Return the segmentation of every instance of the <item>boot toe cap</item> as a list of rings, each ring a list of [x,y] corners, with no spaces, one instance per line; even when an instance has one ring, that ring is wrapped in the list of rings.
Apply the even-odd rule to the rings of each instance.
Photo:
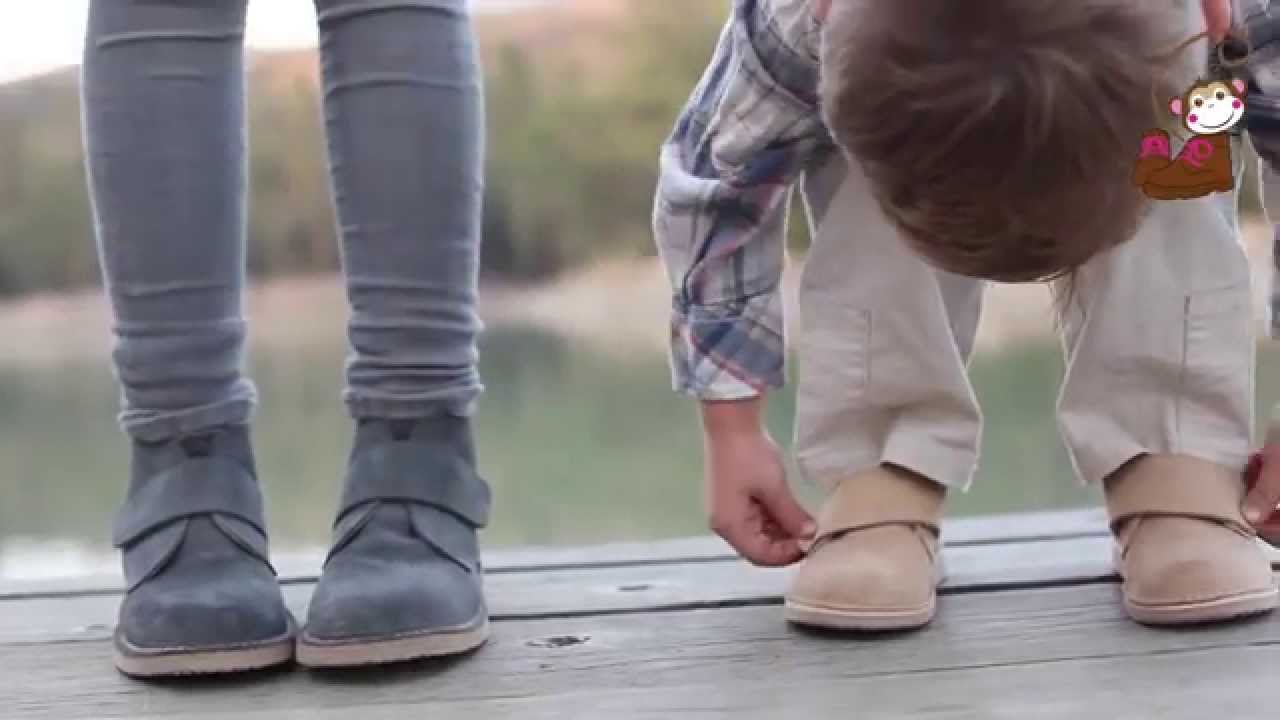
[[[1135,544],[1126,560],[1126,592],[1132,602],[1151,606],[1210,602],[1234,596],[1267,591],[1274,585],[1270,562],[1255,542],[1229,529],[1192,519],[1171,519],[1182,527],[1176,535],[1171,531],[1164,542]]]
[[[119,628],[124,638],[134,647],[151,649],[174,648],[208,648],[255,644],[278,639],[288,634],[290,622],[274,578],[268,582],[246,576],[230,576],[217,581],[193,582],[185,584],[169,583],[146,586],[127,597],[121,608]]]
[[[805,561],[795,578],[790,596],[794,601],[835,609],[884,610],[899,610],[920,608],[932,602],[936,588],[934,564],[922,546],[902,528],[896,528],[902,536],[901,541],[890,544],[866,542],[873,539],[850,536],[834,542]]]
[[[327,569],[309,607],[306,633],[311,639],[333,641],[390,637],[398,635],[446,631],[474,625],[484,615],[484,604],[478,580],[466,571],[441,561],[393,567],[385,563],[351,563],[345,568]]]

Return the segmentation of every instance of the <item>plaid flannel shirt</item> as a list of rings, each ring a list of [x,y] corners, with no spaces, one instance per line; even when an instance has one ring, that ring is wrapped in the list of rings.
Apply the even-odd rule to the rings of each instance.
[[[653,220],[656,243],[672,286],[671,367],[675,390],[707,401],[752,398],[784,385],[786,353],[780,285],[785,254],[785,232],[791,191],[803,172],[836,149],[822,121],[818,97],[820,39],[824,18],[832,0],[734,0],[732,14],[722,31],[713,57],[662,149]],[[1251,84],[1245,126],[1266,166],[1280,168],[1280,14],[1272,18],[1269,0],[1235,0],[1236,15],[1248,32],[1255,52],[1244,72]],[[1280,327],[1280,292],[1273,292],[1273,327]],[[1280,269],[1280,235],[1275,260]]]

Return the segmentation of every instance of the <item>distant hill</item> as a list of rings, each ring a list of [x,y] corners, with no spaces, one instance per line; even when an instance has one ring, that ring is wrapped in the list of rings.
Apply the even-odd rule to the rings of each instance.
[[[700,1],[695,4],[642,0],[568,0],[525,10],[477,15],[477,30],[485,68],[489,130],[484,264],[487,271],[517,278],[544,276],[604,254],[651,252],[648,221],[658,146],[701,70],[715,38],[728,0]],[[0,86],[0,296],[95,285],[99,278],[85,183],[81,139],[77,68],[68,68]],[[250,269],[255,276],[333,270],[338,265],[318,103],[318,65],[315,51],[251,52],[248,58],[251,142]]]

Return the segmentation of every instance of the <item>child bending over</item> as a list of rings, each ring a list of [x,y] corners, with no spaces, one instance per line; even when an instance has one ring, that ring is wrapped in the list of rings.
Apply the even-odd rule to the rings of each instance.
[[[1207,26],[1212,41],[1222,41],[1232,18],[1226,0],[1190,4],[1176,0],[976,0],[959,4],[925,0],[736,0],[712,61],[663,149],[653,228],[673,289],[672,367],[676,389],[701,401],[711,526],[753,563],[781,566],[802,560],[786,599],[786,616],[801,624],[863,629],[919,627],[934,618],[940,568],[939,526],[947,493],[968,488],[976,471],[983,418],[966,374],[986,281],[1049,282],[1055,291],[1068,366],[1058,409],[1063,438],[1079,478],[1104,488],[1128,613],[1138,621],[1165,624],[1211,621],[1272,610],[1279,598],[1269,565],[1243,512],[1253,416],[1254,346],[1248,262],[1239,241],[1235,191],[1175,201],[1152,201],[1132,181],[1149,130],[1180,124],[1165,108],[1207,72],[1209,43],[1181,43]],[[801,282],[799,323],[785,332],[794,340],[800,365],[794,451],[800,472],[828,492],[815,519],[789,493],[782,458],[760,420],[767,394],[783,386],[786,347],[780,291],[788,200],[799,184],[815,235]],[[1238,150],[1229,168],[1237,186],[1242,173]]]

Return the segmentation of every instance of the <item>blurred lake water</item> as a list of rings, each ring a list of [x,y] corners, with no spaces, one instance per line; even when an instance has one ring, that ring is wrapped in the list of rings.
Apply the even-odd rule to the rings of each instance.
[[[507,320],[491,322],[482,340],[482,374],[487,389],[477,418],[482,470],[495,489],[494,516],[484,538],[489,547],[583,544],[700,535],[706,531],[700,491],[701,447],[695,405],[671,392],[667,360],[656,344],[620,351],[586,333],[562,334],[540,324]],[[122,496],[127,470],[127,446],[116,425],[117,390],[104,353],[107,323],[101,307],[87,314],[61,309],[42,322],[43,334],[68,341],[41,355],[26,351],[27,361],[0,362],[0,580],[54,578],[116,571],[108,540],[111,517]],[[299,302],[257,320],[250,365],[263,399],[255,434],[274,552],[286,554],[324,551],[351,431],[338,396],[346,343],[340,311]],[[1053,410],[1063,364],[1057,341],[1049,334],[978,355],[971,372],[987,418],[980,478],[970,493],[953,497],[950,513],[966,515],[1091,506],[1099,501],[1094,492],[1077,486],[1059,440]],[[1280,392],[1280,353],[1264,346],[1259,371],[1260,415]],[[789,445],[794,383],[770,403],[770,424],[779,442]],[[76,337],[103,338],[98,350],[80,348]],[[342,295],[335,289],[325,297],[339,305]],[[801,494],[812,503],[814,489],[801,487]],[[280,316],[301,311],[291,325]]]

